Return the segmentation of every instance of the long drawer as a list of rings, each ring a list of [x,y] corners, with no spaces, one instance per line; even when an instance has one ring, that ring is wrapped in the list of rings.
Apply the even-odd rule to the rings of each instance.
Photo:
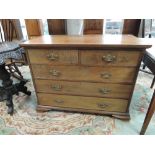
[[[131,91],[133,86],[131,85],[112,84],[100,83],[81,82],[75,82],[61,81],[43,80],[37,80],[37,79],[35,80],[37,92],[48,93],[62,94],[71,95],[91,96],[102,97],[107,97],[118,98],[129,99]]]
[[[59,80],[78,81],[85,81],[90,82],[88,81],[97,82],[119,82],[132,83],[134,80],[135,75],[136,71],[136,68],[112,67],[91,67],[73,66],[59,66],[41,65],[32,65],[32,67],[34,78],[39,79],[50,79]]]
[[[43,64],[60,65],[65,65],[78,64],[78,51],[76,50],[63,50],[49,49],[45,50],[47,49],[30,49],[32,50],[28,50],[29,59],[31,64]]]
[[[141,52],[135,51],[120,51],[102,50],[81,50],[81,64],[91,66],[130,66],[134,67],[138,65],[140,60],[142,56]]]
[[[59,107],[75,109],[88,109],[96,111],[100,111],[115,112],[126,112],[127,107],[128,103],[128,100],[118,99],[99,98],[91,97],[72,96],[62,95],[50,94],[38,93],[39,105],[54,107],[57,107],[59,110]]]

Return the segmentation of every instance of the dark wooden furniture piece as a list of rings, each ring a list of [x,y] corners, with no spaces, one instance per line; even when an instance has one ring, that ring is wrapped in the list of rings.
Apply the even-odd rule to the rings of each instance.
[[[19,91],[20,92],[26,93],[25,94],[30,96],[31,94],[31,92],[29,91],[27,91],[27,87],[23,85],[27,84],[26,83],[26,81],[20,81],[20,83],[13,84],[13,81],[12,81],[10,73],[7,71],[5,67],[6,67],[5,64],[0,64],[0,80],[2,80],[2,86],[0,86],[0,102],[6,100],[6,104],[8,107],[8,114],[12,115],[14,111],[14,107],[12,99],[13,99],[13,95],[18,95]]]
[[[155,111],[155,91],[154,91],[151,101],[151,102],[148,109],[144,122],[140,133],[142,135],[144,135],[148,126],[151,119]]]
[[[6,104],[8,107],[8,113],[12,115],[14,110],[13,106],[13,102],[12,99],[14,94],[18,95],[19,92],[22,92],[30,96],[31,92],[27,91],[27,87],[23,85],[27,84],[26,83],[26,81],[24,81],[23,77],[21,74],[21,73],[16,65],[16,62],[14,62],[14,59],[17,60],[22,58],[24,49],[20,47],[19,46],[17,43],[12,41],[14,37],[15,33],[13,24],[11,20],[7,19],[2,19],[1,21],[0,19],[1,24],[0,29],[0,80],[2,80],[2,86],[0,86],[0,101],[6,100],[7,101]],[[13,84],[13,82],[11,78],[11,76],[13,76],[21,80],[21,82],[19,83]],[[7,59],[11,59],[10,63],[6,63]],[[8,70],[7,68],[8,66]]]
[[[60,110],[92,113],[109,115],[117,118],[129,120],[130,119],[129,110],[130,103],[139,68],[141,60],[146,48],[152,47],[148,44],[146,44],[142,40],[130,35],[119,35],[115,36],[111,35],[88,35],[78,36],[56,35],[51,36],[44,36],[38,37],[21,44],[26,50],[33,79],[38,100],[38,104],[37,109],[41,111],[45,111],[53,109]]]
[[[83,34],[102,34],[103,32],[103,26],[104,20],[102,19],[84,19],[84,25]]]
[[[65,34],[63,35],[67,34],[66,25],[66,19],[47,19],[48,28],[50,36],[51,35],[62,35]]]
[[[123,29],[122,34],[131,34],[135,36],[138,36],[140,25],[141,23],[141,19],[124,19]]]

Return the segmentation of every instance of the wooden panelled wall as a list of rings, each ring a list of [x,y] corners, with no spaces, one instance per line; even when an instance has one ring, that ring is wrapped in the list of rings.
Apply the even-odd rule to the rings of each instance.
[[[17,36],[18,41],[19,40],[23,40],[23,35],[20,21],[19,19],[12,19],[13,23],[14,23],[15,29]]]
[[[102,34],[103,32],[103,19],[84,19],[84,29],[83,34]],[[66,21],[66,19],[47,19],[48,25],[49,34],[56,35],[63,34],[67,34]]]
[[[43,35],[43,25],[41,20],[39,19],[25,19],[25,21],[28,37],[29,39],[33,37],[34,37],[38,36]]]
[[[103,32],[103,28],[104,20],[102,19],[84,19],[84,23],[83,34],[102,34]],[[47,19],[48,25],[49,34],[55,35],[62,34],[67,34],[66,25],[66,19]],[[42,25],[40,20],[38,19],[26,19],[25,21],[28,34],[29,38],[41,35],[43,34],[43,25]],[[141,19],[125,19],[124,22],[123,29],[122,33],[125,34],[132,34],[136,36],[138,36],[139,29],[140,27]]]
[[[84,19],[84,25],[83,34],[102,34],[103,32],[103,21],[105,20],[101,19]]]
[[[13,35],[14,36],[13,39],[15,39],[16,40],[17,39],[17,40],[23,40],[23,33],[22,32],[20,21],[19,19],[8,19],[8,20],[11,20],[13,23],[14,24],[14,29],[16,30],[14,31],[14,35]],[[7,28],[6,29],[3,29],[3,31],[6,31],[7,30]],[[5,24],[8,24],[8,22],[6,22]],[[1,22],[1,19],[0,19],[0,22]],[[6,26],[8,26],[6,25]],[[4,24],[4,23],[3,23]]]

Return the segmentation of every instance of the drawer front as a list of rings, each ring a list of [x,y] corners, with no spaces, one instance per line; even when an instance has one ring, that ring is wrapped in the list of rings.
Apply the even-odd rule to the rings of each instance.
[[[106,97],[121,98],[125,99],[129,99],[131,91],[133,86],[131,85],[112,84],[100,83],[79,82],[73,82],[61,81],[43,80],[35,80],[37,92],[48,93],[64,94],[71,95],[78,95],[87,96]]]
[[[59,50],[53,49],[55,50],[50,49],[52,50],[40,49],[30,49],[32,50],[28,50],[28,53],[31,65],[32,64],[44,64],[61,65],[78,64],[78,51],[76,50]]]
[[[142,56],[142,52],[134,51],[112,51],[108,50],[104,51],[96,51],[85,50],[81,51],[81,64],[85,65],[94,66],[105,66],[103,65],[110,66],[131,66],[133,67],[138,65],[140,61]]]
[[[126,112],[128,101],[129,100],[117,99],[110,99],[104,98],[88,97],[74,96],[60,95],[50,94],[38,93],[39,104],[44,106],[57,107],[77,109],[90,109],[98,111],[116,112]]]
[[[81,81],[104,82],[122,82],[131,83],[134,81],[135,71],[136,73],[136,68],[132,68],[116,67],[91,67],[73,66],[58,66],[40,65],[32,65],[33,75],[34,73],[34,78],[45,79],[63,80],[76,81]]]

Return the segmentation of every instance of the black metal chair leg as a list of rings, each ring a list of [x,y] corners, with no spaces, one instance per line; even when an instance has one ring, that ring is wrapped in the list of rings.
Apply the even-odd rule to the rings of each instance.
[[[26,81],[21,81],[20,83],[16,84],[15,85],[15,86],[19,93],[20,92],[21,92],[29,96],[31,95],[31,92],[26,89],[28,88],[24,85],[28,82]]]
[[[14,109],[14,107],[12,99],[12,95],[9,95],[7,101],[6,99],[6,104],[8,107],[8,114],[13,115]]]
[[[16,71],[19,75],[21,78],[22,80],[23,78],[23,77],[20,71],[15,63],[13,65]]]
[[[5,66],[9,67],[8,68],[8,70],[11,74],[11,76],[21,81],[21,80],[25,80],[22,75],[20,71],[15,63],[13,63]]]
[[[145,69],[146,67],[147,66],[143,65],[142,69]]]

